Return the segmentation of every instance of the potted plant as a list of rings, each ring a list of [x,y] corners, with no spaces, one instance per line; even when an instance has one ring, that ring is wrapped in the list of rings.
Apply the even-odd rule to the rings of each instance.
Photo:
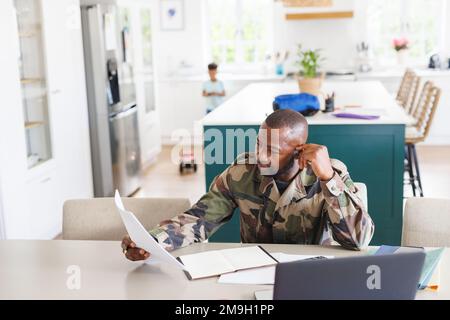
[[[395,50],[397,53],[397,60],[399,65],[403,65],[405,63],[406,55],[407,51],[409,47],[409,43],[408,39],[404,38],[397,38],[393,40],[393,46]]]
[[[322,49],[310,50],[302,50],[301,44],[298,47],[298,53],[299,61],[297,61],[298,66],[300,67],[300,71],[298,75],[298,81],[299,87],[301,92],[307,93],[315,95],[319,95],[323,79],[323,75],[318,73],[318,69],[322,60],[320,53]]]

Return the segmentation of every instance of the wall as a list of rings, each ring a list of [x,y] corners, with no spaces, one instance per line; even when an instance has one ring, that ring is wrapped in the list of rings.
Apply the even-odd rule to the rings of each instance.
[[[160,80],[172,76],[175,71],[180,71],[192,74],[201,72],[204,68],[204,24],[203,20],[204,0],[184,0],[184,30],[178,31],[165,31],[160,28],[156,28],[154,35],[157,45],[157,49],[155,53],[155,59],[158,63],[158,71]],[[157,20],[157,25],[160,26],[160,6],[159,8],[160,1],[156,1],[155,6],[155,20]]]
[[[284,15],[288,12],[292,12],[292,9],[287,9],[279,2],[274,3],[274,46],[275,50],[289,50],[291,54],[287,64],[288,70],[293,70],[296,59],[295,55],[297,50],[297,45],[300,44],[305,48],[322,49],[322,54],[325,59],[322,67],[335,69],[344,68],[350,68],[354,63],[357,41],[364,39],[363,34],[364,30],[360,28],[361,22],[364,18],[364,12],[365,6],[358,0],[355,5],[354,0],[334,0],[334,7],[325,10],[348,11],[353,10],[355,17],[346,19],[299,20],[286,20]]]
[[[187,80],[175,80],[174,77],[185,76],[204,72],[204,24],[203,20],[204,0],[192,0],[184,1],[184,29],[179,31],[166,31],[160,29],[160,0],[154,2],[154,18],[157,26],[154,30],[155,52],[154,59],[157,65],[157,90],[162,139],[165,144],[172,143],[171,138],[172,133],[178,129],[185,129],[192,130],[194,120],[201,119],[203,115],[202,108],[201,87],[198,83]]]

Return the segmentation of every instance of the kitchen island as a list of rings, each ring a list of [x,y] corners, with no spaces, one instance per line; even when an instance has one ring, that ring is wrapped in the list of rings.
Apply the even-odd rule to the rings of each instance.
[[[379,115],[379,119],[373,120],[345,119],[336,117],[329,113],[320,112],[311,117],[306,117],[309,124],[309,135],[308,142],[326,145],[329,151],[330,157],[343,161],[347,166],[353,180],[366,184],[368,191],[368,210],[376,225],[373,245],[386,244],[399,245],[401,240],[403,199],[404,138],[406,124],[411,123],[411,119],[395,101],[379,81],[363,81],[361,82],[324,82],[322,89],[323,94],[336,93],[335,107],[352,113]],[[275,96],[282,94],[298,93],[297,82],[283,82],[281,83],[255,83],[246,87],[205,117],[202,121],[204,138],[206,184],[208,188],[215,176],[221,173],[234,159],[242,151],[253,151],[259,126],[272,111],[272,103]],[[240,242],[240,215],[237,209],[232,219],[211,237],[209,241],[226,242]]]

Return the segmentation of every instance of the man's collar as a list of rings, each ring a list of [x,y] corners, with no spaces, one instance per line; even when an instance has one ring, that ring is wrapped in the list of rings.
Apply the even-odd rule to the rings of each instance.
[[[286,206],[302,198],[306,196],[306,192],[303,181],[302,180],[302,171],[299,171],[290,183],[289,185],[283,193],[279,198],[276,205],[275,210],[282,207]]]
[[[302,170],[297,173],[281,196],[277,187],[275,181],[272,176],[262,176],[260,173],[259,168],[257,168],[257,173],[255,176],[255,181],[259,183],[259,191],[266,196],[271,200],[276,203],[276,208],[282,207],[288,205],[293,202],[306,196],[305,186],[309,186],[315,183],[317,179],[316,177],[310,168]]]
[[[256,176],[257,181],[258,179],[259,185],[259,190],[264,196],[269,198],[271,200],[276,203],[280,197],[280,195],[276,186],[274,179],[270,176],[261,176],[260,172],[258,167],[258,173]]]

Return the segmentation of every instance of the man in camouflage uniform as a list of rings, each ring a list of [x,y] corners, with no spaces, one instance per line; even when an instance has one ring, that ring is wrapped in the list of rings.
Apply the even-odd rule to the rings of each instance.
[[[256,153],[243,153],[225,171],[215,178],[208,191],[198,202],[185,212],[169,220],[162,222],[149,233],[168,250],[174,249],[205,240],[230,219],[235,209],[240,208],[241,241],[247,243],[321,244],[328,245],[337,243],[348,249],[358,250],[368,245],[373,235],[374,225],[361,199],[359,191],[352,181],[345,165],[338,160],[330,159],[326,147],[307,143],[308,126],[304,117],[299,113],[288,110],[280,110],[271,114],[262,125],[258,134]],[[123,240],[122,247],[127,258],[131,260],[140,260],[148,258],[150,253],[138,248],[127,235]]]

